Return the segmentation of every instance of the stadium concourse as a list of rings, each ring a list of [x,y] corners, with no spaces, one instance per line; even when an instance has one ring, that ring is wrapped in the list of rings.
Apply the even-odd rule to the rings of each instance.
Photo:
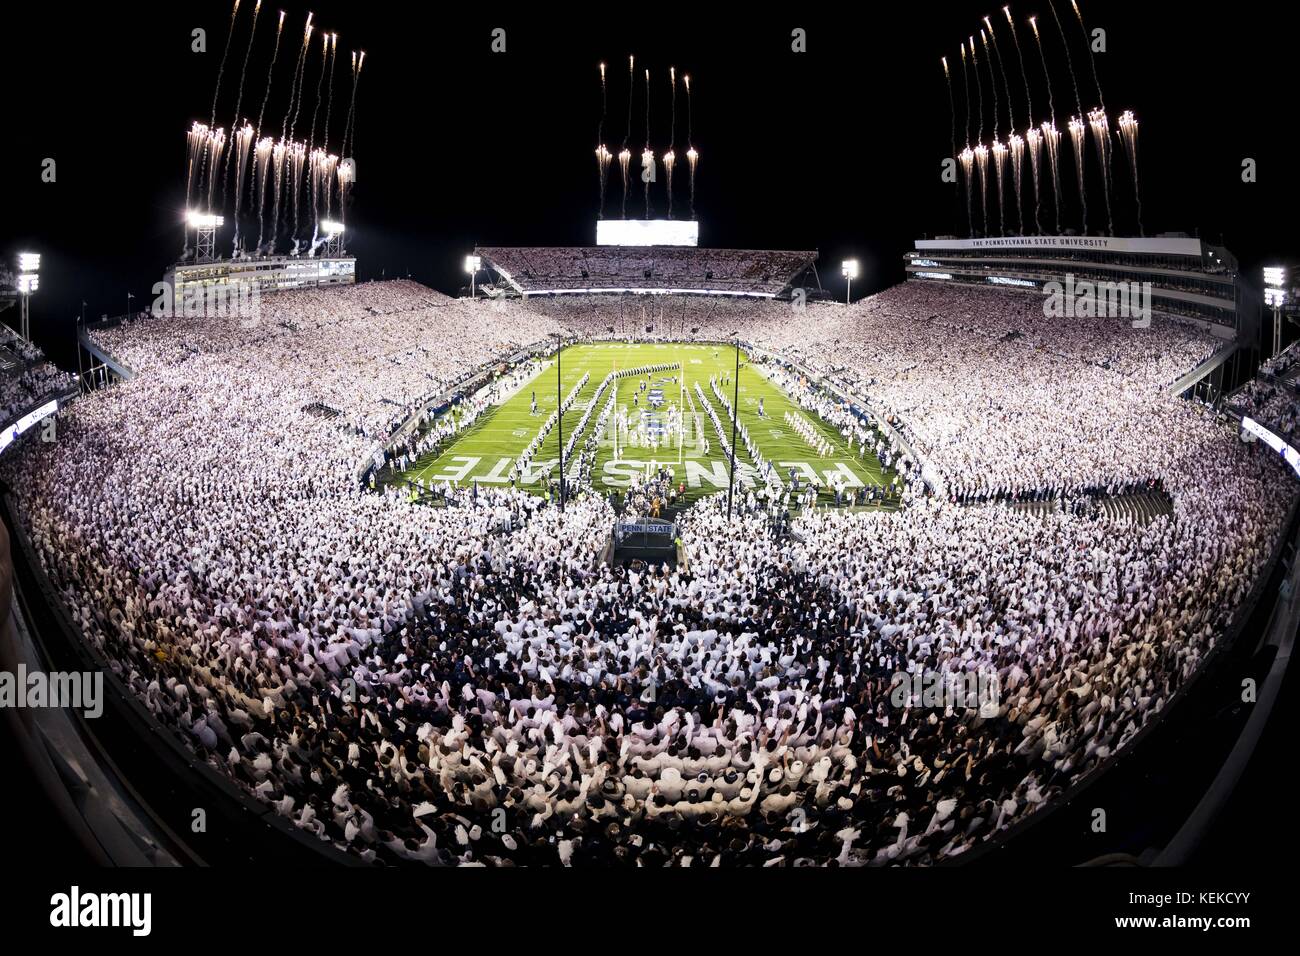
[[[1268,559],[1296,493],[1281,464],[1201,406],[1167,396],[1168,386],[1216,347],[1198,331],[1157,315],[1148,330],[1102,320],[1044,320],[1039,299],[1012,291],[953,289],[912,281],[849,307],[679,297],[671,303],[699,339],[739,338],[839,383],[905,436],[916,454],[899,511],[795,510],[787,534],[773,534],[767,501],[746,495],[729,524],[723,495],[704,497],[678,519],[688,568],[615,569],[596,561],[614,516],[606,497],[579,485],[563,511],[541,496],[504,487],[453,488],[446,507],[421,507],[396,487],[379,494],[358,486],[356,467],[410,415],[473,370],[557,336],[606,336],[616,301],[584,297],[484,303],[451,300],[407,281],[266,296],[259,324],[144,319],[96,334],[99,346],[136,372],[126,383],[90,394],[61,414],[57,443],[30,442],[2,463],[35,550],[75,621],[152,713],[207,762],[303,829],[374,862],[734,865],[935,863],[960,856],[1041,807],[1126,745],[1200,666]],[[1084,504],[1124,491],[1155,488],[1170,497],[1172,512],[1142,521]],[[938,674],[979,691],[933,699],[913,689]],[[1059,504],[1032,514],[998,502],[1027,497]]]

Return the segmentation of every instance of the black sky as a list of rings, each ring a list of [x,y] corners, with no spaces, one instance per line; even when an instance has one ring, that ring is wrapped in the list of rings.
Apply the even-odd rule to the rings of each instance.
[[[999,33],[1018,116],[1024,111],[1019,71],[997,3],[871,4],[774,9],[762,4],[552,5],[515,12],[508,6],[290,1],[265,5],[245,89],[245,115],[260,100],[278,8],[289,14],[268,117],[279,122],[305,13],[313,9],[317,27],[340,33],[339,54],[356,46],[368,51],[359,95],[355,157],[360,171],[349,221],[361,278],[409,274],[449,293],[460,287],[460,260],[473,244],[592,244],[598,203],[594,148],[600,108],[597,62],[609,63],[608,146],[617,151],[625,121],[627,53],[654,71],[653,138],[657,153],[667,146],[668,66],[693,76],[695,144],[702,154],[696,204],[704,246],[820,249],[822,282],[840,292],[838,261],[849,253],[864,260],[863,294],[901,279],[901,255],[918,235],[966,232],[956,187],[941,183],[939,164],[949,152],[950,115],[940,56],[956,68],[958,47],[990,14]],[[31,306],[37,340],[64,363],[72,359],[72,319],[85,299],[89,316],[123,311],[130,290],[139,307],[180,249],[185,132],[192,120],[208,118],[231,3],[27,4],[4,12],[0,83],[9,105],[0,148],[0,256],[28,248],[44,255],[42,290]],[[1248,2],[1213,6],[1085,0],[1088,27],[1106,29],[1108,50],[1096,60],[1109,114],[1132,107],[1142,122],[1140,161],[1146,231],[1183,230],[1228,245],[1251,271],[1268,258],[1295,258],[1290,219],[1300,200],[1286,117],[1293,96],[1287,63],[1300,17],[1295,6]],[[1011,4],[1018,21],[1037,13],[1052,62],[1059,128],[1074,100],[1046,0]],[[222,90],[219,124],[229,127],[253,0],[243,0]],[[1086,108],[1095,99],[1092,77],[1068,0],[1058,0]],[[1118,233],[1133,233],[1130,183],[1117,153],[1114,202]],[[637,153],[645,137],[639,85],[630,144]],[[1037,118],[1047,113],[1041,76],[1029,58]],[[192,53],[190,30],[208,30],[208,53]],[[959,149],[964,139],[963,93],[955,72]],[[791,29],[807,30],[807,53],[791,52]],[[1258,161],[1258,183],[1241,182],[1241,161]],[[490,52],[492,28],[506,29],[507,52]],[[616,214],[621,189],[614,167],[607,215]],[[41,161],[57,160],[57,182],[40,182]],[[684,103],[679,93],[678,151],[685,137]],[[1090,222],[1100,224],[1101,195],[1093,194]],[[341,69],[335,96],[349,85]],[[342,111],[335,100],[335,143]]]

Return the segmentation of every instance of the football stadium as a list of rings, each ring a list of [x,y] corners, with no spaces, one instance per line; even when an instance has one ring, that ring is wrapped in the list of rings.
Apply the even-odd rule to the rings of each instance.
[[[1253,819],[1276,786],[1256,768],[1283,762],[1289,654],[1299,624],[1300,374],[1294,320],[1299,274],[1239,199],[1199,201],[1179,184],[1213,174],[1176,150],[1140,55],[1160,20],[1100,1],[945,7],[905,42],[934,55],[908,81],[932,131],[890,147],[925,169],[914,181],[855,180],[881,221],[818,206],[759,227],[727,126],[748,116],[707,45],[586,26],[553,75],[524,71],[590,139],[548,141],[544,187],[496,178],[488,155],[475,186],[441,155],[392,156],[396,53],[412,43],[346,9],[235,3],[195,4],[208,52],[181,61],[166,188],[124,178],[122,187],[177,200],[138,248],[80,253],[25,225],[0,238],[1,509],[7,534],[2,693],[6,744],[26,781],[14,804],[90,867],[407,869],[482,867],[975,869],[1154,868],[1224,861],[1264,833]],[[479,102],[496,100],[486,67],[532,34],[478,28],[465,82]],[[102,293],[86,256],[118,275],[144,275],[128,292]],[[805,30],[780,27],[776,42],[798,67]],[[66,913],[55,902],[50,925],[104,925]],[[410,227],[442,242],[436,269]],[[1145,913],[1127,894],[1101,914]],[[486,135],[500,113],[489,108],[469,124]],[[64,150],[56,187],[80,173]]]

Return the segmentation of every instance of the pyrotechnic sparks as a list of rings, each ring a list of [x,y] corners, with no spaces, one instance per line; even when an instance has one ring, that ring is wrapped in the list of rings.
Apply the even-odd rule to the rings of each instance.
[[[240,225],[239,221],[243,192],[245,172],[255,131],[251,125],[246,123],[236,134],[236,148],[234,226],[233,251],[235,255],[240,255]]]
[[[964,180],[966,197],[966,205],[968,221],[968,235],[974,237],[973,217],[972,213],[971,172],[973,161],[973,153],[970,148],[971,112],[971,103],[968,74],[966,60],[966,48],[962,44],[961,51],[963,78],[965,121],[965,141],[964,149],[959,157],[965,174]]]
[[[1084,163],[1084,156],[1085,126],[1079,116],[1072,116],[1069,123],[1069,128],[1076,164],[1077,182],[1082,208],[1082,224],[1083,234],[1087,236],[1087,202],[1085,186]]]
[[[675,67],[670,67],[671,100],[670,123],[670,141],[669,148],[663,158],[665,173],[668,208],[667,214],[668,218],[672,219],[673,185],[673,169],[675,162],[675,150],[676,80]]]
[[[241,121],[242,101],[248,64],[255,41],[257,24],[260,13],[261,0],[256,0],[249,40],[241,69],[236,106],[232,123],[232,129],[237,128]],[[235,206],[236,210],[235,216],[237,221],[241,197],[237,193]],[[242,162],[246,158],[247,150],[240,150],[237,159]],[[235,176],[237,183],[242,182],[243,174],[242,168]],[[225,195],[226,183],[223,175],[223,207],[225,203]],[[235,227],[235,235],[237,242],[239,228],[236,220]],[[231,154],[227,154],[227,170],[229,166]]]
[[[694,200],[695,194],[695,181],[696,171],[699,155],[693,144],[692,109],[691,83],[689,75],[684,75],[684,84],[686,92],[688,124],[688,148],[687,155],[689,166],[689,206],[691,218],[695,218]]]
[[[1018,229],[1021,236],[1025,233],[1022,201],[1021,198],[1023,171],[1024,140],[1019,134],[1012,132],[1008,141],[1013,185],[1015,193]]]
[[[604,213],[608,171],[612,155],[605,146],[603,136],[603,127],[606,119],[607,103],[606,65],[602,62],[599,66],[601,89],[601,108],[600,121],[598,127],[597,146],[595,151],[598,167],[599,199],[599,208],[598,217],[603,219]]]
[[[1042,228],[1040,217],[1042,184],[1040,168],[1041,164],[1042,134],[1037,127],[1029,127],[1025,137],[1028,147],[1031,171],[1035,194],[1035,207],[1034,212],[1035,230],[1037,234],[1041,234]]]
[[[1005,225],[1006,211],[1004,181],[1004,173],[1008,149],[1004,144],[995,139],[992,145],[992,149],[996,178],[998,197],[999,234],[1005,236],[1006,232]]]
[[[1043,143],[1047,154],[1053,189],[1055,212],[1055,230],[1057,234],[1061,234],[1061,190],[1059,172],[1059,150],[1060,134],[1053,121],[1046,121],[1040,125],[1043,135]]]
[[[982,143],[978,143],[974,151],[979,179],[979,189],[981,201],[983,232],[987,235],[989,231],[988,224],[987,195],[988,187],[988,149]]]
[[[972,208],[972,171],[975,155],[968,144],[958,156],[964,173],[966,186],[966,202],[968,217],[968,224],[971,236],[974,236]]]
[[[1111,167],[1111,153],[1110,136],[1108,120],[1103,110],[1097,109],[1089,112],[1088,117],[1089,125],[1092,130],[1102,172],[1103,188],[1108,220],[1108,234],[1113,235],[1114,231],[1110,197]]]
[[[645,117],[646,137],[642,155],[642,175],[645,205],[645,218],[650,220],[650,183],[654,177],[655,161],[653,152],[650,146],[650,102],[651,98],[650,85],[650,72],[647,68],[644,72],[645,78]]]
[[[1127,110],[1118,118],[1119,136],[1129,160],[1136,204],[1139,235],[1144,235],[1137,160],[1138,132],[1138,122],[1132,110]]]
[[[635,55],[629,55],[629,64],[628,107],[626,117],[626,126],[625,137],[619,155],[623,189],[622,206],[622,218],[626,219],[626,210],[630,184],[630,161],[631,155],[629,147],[634,87],[634,71]]]
[[[271,137],[266,137],[258,140],[255,151],[253,186],[256,196],[259,229],[258,233],[257,252],[261,252],[264,240],[264,207],[267,184],[267,174],[274,143]]]

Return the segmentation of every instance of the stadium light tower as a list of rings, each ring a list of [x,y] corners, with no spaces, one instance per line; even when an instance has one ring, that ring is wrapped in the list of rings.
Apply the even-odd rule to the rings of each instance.
[[[849,259],[842,262],[842,275],[847,279],[846,302],[846,306],[849,305],[851,298],[851,284],[854,279],[859,277],[860,268],[858,259]]]
[[[466,272],[470,274],[471,280],[471,299],[475,299],[476,288],[475,284],[476,280],[476,275],[481,267],[481,257],[477,255],[471,254],[466,256],[464,266]]]
[[[1286,302],[1286,293],[1287,269],[1282,266],[1270,266],[1263,269],[1265,287],[1264,294],[1265,304],[1273,309],[1273,355],[1277,355],[1281,351],[1282,323],[1281,309]]]
[[[342,239],[345,229],[344,225],[340,222],[332,220],[325,220],[321,222],[321,229],[326,237],[325,248],[326,257],[339,257],[342,253]]]
[[[196,261],[203,262],[209,262],[215,259],[215,240],[216,230],[224,224],[224,216],[189,211],[187,215],[187,224],[196,231]]]
[[[30,341],[30,324],[29,303],[30,295],[39,289],[39,272],[41,255],[32,253],[20,253],[18,257],[18,264],[19,272],[17,284],[17,288],[20,295],[20,330],[23,338]]]

